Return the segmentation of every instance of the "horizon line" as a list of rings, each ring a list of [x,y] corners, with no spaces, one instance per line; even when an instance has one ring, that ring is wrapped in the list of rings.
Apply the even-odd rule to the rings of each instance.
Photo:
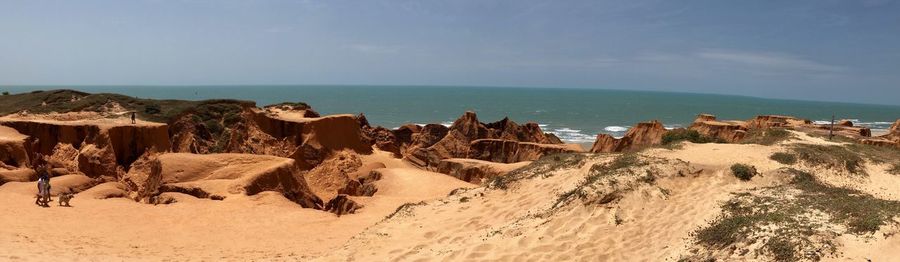
[[[620,91],[631,92],[646,92],[723,96],[799,102],[818,102],[854,105],[900,107],[900,104],[886,104],[867,102],[852,102],[829,100],[821,100],[790,98],[781,98],[736,94],[695,92],[689,91],[652,90],[644,89],[625,89],[594,87],[586,87],[564,86],[555,87],[543,86],[518,86],[496,85],[458,85],[436,84],[76,84],[72,85],[64,84],[52,84],[46,85],[36,84],[18,85],[0,84],[0,88],[9,87],[13,88],[20,87],[46,87],[64,89],[82,87],[119,87],[123,88],[132,87],[245,87],[260,86],[283,87],[399,87],[403,88],[418,87],[447,88],[490,88],[535,89],[559,89],[582,90]]]

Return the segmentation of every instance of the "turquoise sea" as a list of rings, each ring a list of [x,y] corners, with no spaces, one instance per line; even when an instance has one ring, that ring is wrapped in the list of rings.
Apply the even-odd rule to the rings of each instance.
[[[95,93],[101,92],[118,93],[144,98],[195,100],[217,98],[230,98],[256,101],[260,106],[286,101],[300,101],[309,103],[316,110],[324,114],[350,113],[355,114],[363,112],[373,124],[394,128],[406,123],[438,123],[449,124],[467,110],[476,111],[481,122],[492,122],[507,116],[519,123],[538,122],[546,132],[554,133],[566,141],[577,143],[588,143],[593,141],[597,133],[607,133],[617,137],[623,135],[627,128],[637,122],[658,119],[671,128],[688,125],[698,113],[712,113],[723,119],[748,119],[759,114],[776,114],[791,115],[818,121],[830,120],[833,113],[839,119],[854,119],[857,124],[872,127],[875,131],[888,128],[900,115],[900,106],[875,105],[772,99],[738,96],[684,93],[583,89],[546,88],[396,86],[282,86],[249,85],[243,86],[58,86],[0,87],[0,89],[14,93],[65,88]]]

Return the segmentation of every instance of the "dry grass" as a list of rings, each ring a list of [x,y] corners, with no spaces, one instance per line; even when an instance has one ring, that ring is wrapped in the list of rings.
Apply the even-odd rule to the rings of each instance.
[[[770,128],[766,129],[752,129],[747,132],[747,134],[740,143],[747,144],[774,145],[780,142],[788,140],[794,138],[793,134],[788,131],[784,129],[778,128]]]
[[[505,190],[509,188],[510,184],[516,181],[524,179],[528,179],[540,176],[545,178],[551,176],[553,172],[559,170],[567,168],[577,168],[583,165],[588,157],[588,154],[578,153],[562,153],[542,157],[525,166],[512,171],[504,176],[497,176],[488,183],[488,187]]]
[[[796,155],[799,160],[810,166],[825,167],[825,168],[843,170],[855,175],[867,175],[864,169],[865,160],[857,153],[847,149],[846,147],[837,145],[822,145],[800,144],[794,144],[789,150]]]
[[[833,238],[844,233],[863,235],[877,231],[881,226],[892,222],[894,217],[900,214],[900,202],[880,199],[856,190],[830,186],[819,181],[811,174],[794,169],[781,169],[784,173],[793,175],[791,182],[780,186],[757,189],[753,191],[737,194],[722,206],[723,213],[708,226],[694,232],[694,236],[698,244],[707,248],[710,253],[700,256],[710,258],[715,251],[745,254],[753,250],[745,250],[748,244],[762,243],[761,249],[755,250],[756,254],[766,256],[778,261],[817,260],[836,251]]]

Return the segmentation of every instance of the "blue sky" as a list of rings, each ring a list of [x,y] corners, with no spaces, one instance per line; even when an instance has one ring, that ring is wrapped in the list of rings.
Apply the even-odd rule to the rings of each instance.
[[[780,98],[900,104],[900,2],[887,0],[838,1],[574,1],[377,1],[12,1],[0,0],[0,85],[75,85],[328,84],[524,86],[654,90],[733,94]]]

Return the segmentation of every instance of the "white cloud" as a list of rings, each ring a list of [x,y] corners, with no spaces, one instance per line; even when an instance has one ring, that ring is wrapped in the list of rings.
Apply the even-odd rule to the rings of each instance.
[[[753,52],[730,50],[703,50],[694,55],[702,59],[756,67],[763,69],[804,71],[808,72],[835,73],[846,71],[846,67],[825,64],[791,55],[782,54]]]

